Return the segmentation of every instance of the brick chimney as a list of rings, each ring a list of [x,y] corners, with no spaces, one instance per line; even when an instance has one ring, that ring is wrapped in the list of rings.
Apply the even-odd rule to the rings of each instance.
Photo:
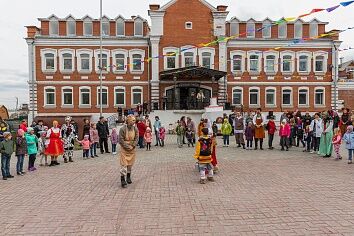
[[[160,5],[158,4],[150,4],[149,6],[150,10],[155,11],[156,11],[160,9]]]
[[[228,7],[229,6],[222,5],[218,5],[217,7],[217,11],[226,11]]]

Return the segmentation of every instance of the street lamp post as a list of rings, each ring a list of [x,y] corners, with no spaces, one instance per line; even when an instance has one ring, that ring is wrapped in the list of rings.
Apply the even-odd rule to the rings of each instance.
[[[100,76],[100,110],[100,117],[102,117],[103,113],[103,103],[102,98],[103,100],[102,89],[102,77],[103,73],[102,71],[103,67],[102,52],[103,51],[102,44],[102,0],[100,0],[100,55],[99,60],[100,60],[99,64]]]
[[[176,87],[177,77],[175,74],[173,78],[174,84],[174,98],[173,105],[173,109],[176,110],[177,96],[177,91]]]

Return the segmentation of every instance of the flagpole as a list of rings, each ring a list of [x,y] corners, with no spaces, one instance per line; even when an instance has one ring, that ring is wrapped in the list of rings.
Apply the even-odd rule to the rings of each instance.
[[[102,98],[103,100],[102,89],[102,75],[103,75],[102,71],[103,67],[102,52],[103,51],[102,46],[102,0],[100,0],[100,58],[99,56],[100,61],[99,65],[100,73],[100,95],[99,93],[100,99],[100,117],[102,117],[103,113],[103,103]]]

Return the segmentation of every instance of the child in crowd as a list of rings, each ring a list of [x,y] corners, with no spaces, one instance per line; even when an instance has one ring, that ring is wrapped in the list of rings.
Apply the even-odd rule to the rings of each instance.
[[[164,126],[164,124],[162,124],[159,130],[159,135],[161,143],[161,147],[164,147],[164,142],[166,135],[166,130]]]
[[[194,147],[193,140],[193,131],[189,128],[187,128],[186,135],[186,136],[188,143],[188,147],[192,146],[193,147]]]
[[[288,142],[288,146],[296,146],[297,129],[297,127],[296,123],[295,118],[291,118],[290,121],[290,134]]]
[[[203,128],[202,131],[202,136],[201,136],[196,144],[196,148],[194,158],[198,160],[198,167],[200,174],[200,182],[201,184],[205,184],[207,179],[212,182],[214,182],[213,171],[213,167],[211,163],[212,161],[212,148],[213,142],[209,136],[208,135],[209,131],[208,128]],[[206,179],[206,169],[208,172],[208,176]]]
[[[211,139],[212,139],[212,162],[211,162],[213,166],[214,172],[215,173],[217,173],[219,170],[218,163],[216,155],[216,151],[217,141],[216,135],[213,135]]]
[[[49,140],[47,139],[46,138],[46,132],[44,131],[40,131],[39,133],[40,137],[38,143],[38,151],[40,155],[40,166],[44,166],[43,163],[43,159],[45,162],[45,166],[49,166],[48,165],[47,155],[45,154],[45,150],[48,144]]]
[[[152,136],[152,132],[150,127],[147,127],[144,135],[144,139],[146,144],[146,151],[150,151],[151,150]]]
[[[280,127],[279,133],[280,137],[281,141],[280,139],[281,147],[281,151],[284,151],[284,146],[286,147],[286,151],[290,150],[289,149],[288,141],[291,136],[291,130],[290,126],[287,122],[286,119],[283,119],[281,124]]]
[[[272,150],[274,149],[273,144],[274,136],[275,132],[277,129],[276,130],[276,125],[274,121],[274,117],[272,116],[271,116],[267,124],[268,138],[268,144],[269,148],[268,149]]]
[[[299,147],[300,143],[300,141],[303,146],[303,148],[305,148],[304,135],[304,130],[302,121],[300,117],[297,117],[297,121],[296,134],[297,140],[296,147]]]
[[[213,135],[216,136],[217,136],[218,132],[218,127],[216,123],[216,121],[214,121],[212,125]]]
[[[342,138],[341,133],[339,128],[335,128],[334,131],[334,135],[332,139],[333,147],[334,145],[334,150],[336,154],[336,156],[335,160],[341,160],[342,158],[340,154],[340,149]]]
[[[7,180],[8,178],[12,178],[15,177],[10,174],[10,166],[11,156],[14,151],[14,144],[12,140],[12,136],[10,132],[5,132],[1,135],[3,135],[4,140],[0,142],[1,162],[1,168],[3,179],[3,180]]]
[[[27,144],[27,150],[29,157],[28,167],[28,171],[34,171],[36,170],[35,165],[36,156],[38,151],[37,149],[38,141],[38,137],[34,134],[34,130],[32,127],[28,127],[27,130],[26,138]]]
[[[224,147],[229,147],[229,137],[232,131],[232,129],[231,125],[228,120],[229,119],[224,119],[224,121],[221,127],[221,132],[223,136],[224,143]]]
[[[91,123],[90,132],[91,144],[90,148],[90,152],[91,158],[98,157],[96,149],[99,142],[99,138],[98,131],[96,128],[96,124],[95,123]]]
[[[117,154],[116,147],[117,149],[118,139],[118,134],[116,128],[113,128],[112,131],[110,138],[112,146],[112,153],[113,155]]]
[[[78,141],[82,146],[83,154],[83,158],[84,160],[89,158],[90,145],[91,143],[89,139],[89,135],[84,135],[84,139],[80,141]]]
[[[255,133],[255,128],[254,130],[253,122],[249,121],[247,126],[245,130],[245,135],[247,143],[246,148],[247,150],[251,150],[252,149],[253,141]]]
[[[27,156],[27,142],[25,136],[24,137],[25,133],[22,129],[19,129],[17,133],[16,142],[16,147],[17,165],[16,164],[17,175],[23,176],[24,172],[23,169],[24,157]]]
[[[352,158],[354,151],[354,135],[353,126],[351,125],[347,127],[347,131],[343,137],[343,139],[346,144],[346,148],[348,151],[348,164],[352,164]]]
[[[307,124],[305,127],[304,132],[305,130],[304,135],[304,139],[306,143],[306,149],[305,147],[304,152],[310,152],[311,150],[311,146],[312,136],[313,136],[311,131],[310,128],[310,124]]]
[[[184,128],[182,126],[180,121],[178,119],[177,124],[176,130],[177,138],[177,143],[179,148],[183,147],[183,138]]]

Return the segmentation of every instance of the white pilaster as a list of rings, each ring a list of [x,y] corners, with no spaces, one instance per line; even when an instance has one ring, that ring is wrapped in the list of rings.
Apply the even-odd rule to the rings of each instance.
[[[29,78],[28,82],[29,86],[29,100],[30,102],[29,107],[30,113],[28,117],[28,123],[32,123],[32,122],[37,115],[37,86],[35,76],[35,52],[34,39],[27,39],[28,49],[28,54]]]

